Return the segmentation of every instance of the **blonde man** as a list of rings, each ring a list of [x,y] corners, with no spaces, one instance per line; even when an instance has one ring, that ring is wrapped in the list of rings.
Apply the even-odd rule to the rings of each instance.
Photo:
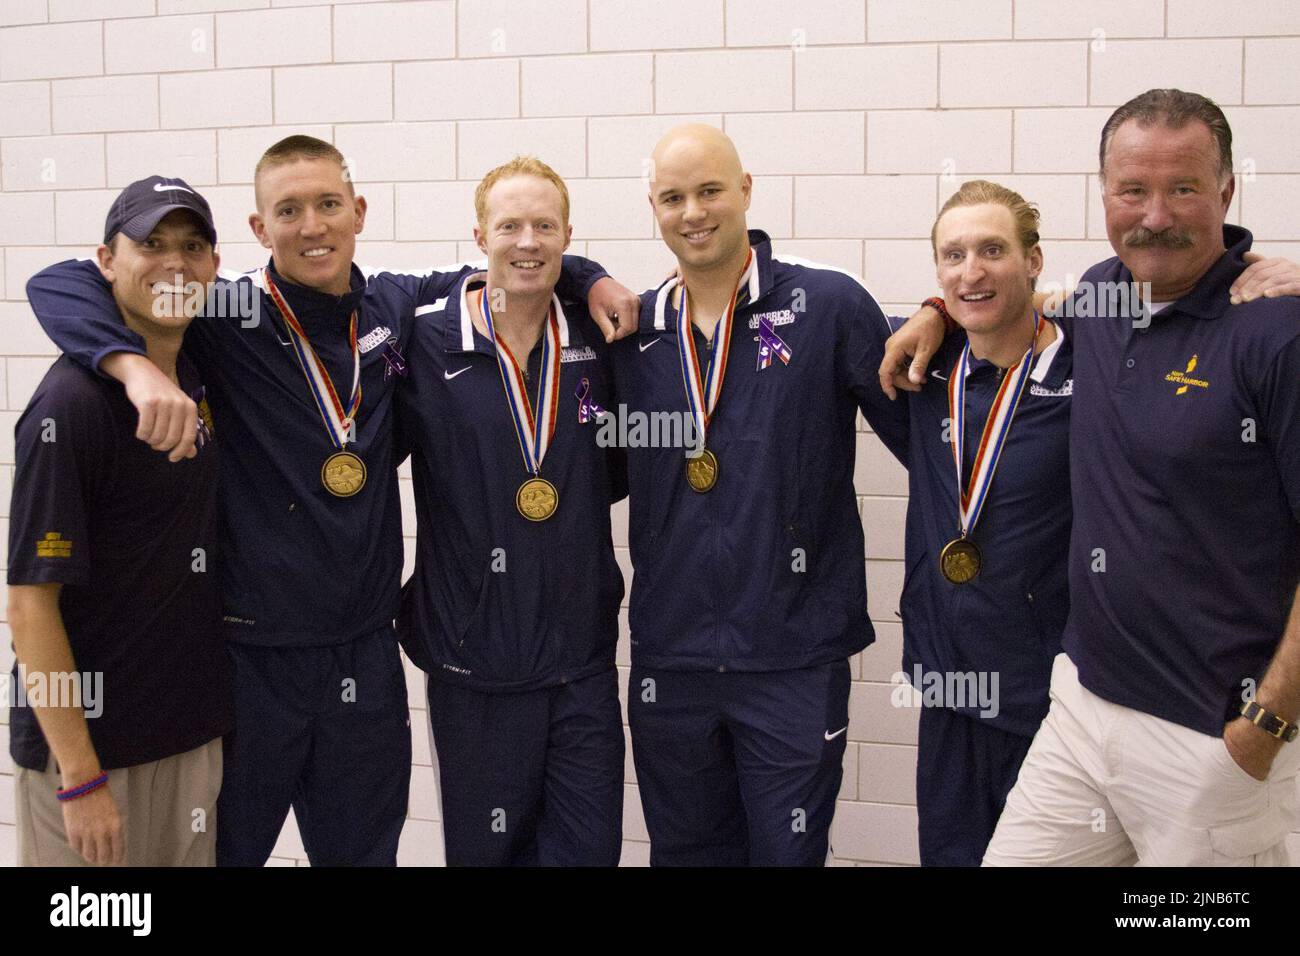
[[[612,547],[609,504],[625,493],[621,455],[598,440],[603,409],[614,406],[605,342],[581,305],[556,296],[562,256],[570,241],[568,190],[554,170],[533,157],[520,157],[488,173],[477,188],[474,239],[488,260],[486,272],[465,274],[411,338],[411,377],[398,395],[403,441],[411,447],[418,524],[415,571],[404,592],[398,631],[414,660],[428,673],[429,716],[437,764],[448,865],[617,865],[620,855],[624,746],[614,658],[623,585]]]
[[[1043,266],[1037,210],[1014,191],[988,181],[970,181],[945,202],[930,234],[937,278],[956,326],[930,361],[929,381],[919,393],[907,396],[909,489],[904,584],[900,606],[904,631],[904,674],[921,709],[918,745],[917,798],[922,865],[978,866],[1031,740],[1047,709],[1049,680],[1067,610],[1066,556],[1071,522],[1068,449],[1072,380],[1071,346],[1059,328],[1035,312],[1032,289]]]

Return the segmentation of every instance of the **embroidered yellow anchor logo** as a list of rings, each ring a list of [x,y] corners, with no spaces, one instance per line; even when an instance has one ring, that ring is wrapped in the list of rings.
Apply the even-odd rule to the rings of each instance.
[[[1191,386],[1208,389],[1209,385],[1208,381],[1190,377],[1198,364],[1198,355],[1194,354],[1188,362],[1184,371],[1173,370],[1165,376],[1165,381],[1180,385],[1176,391],[1175,395],[1184,395]]]

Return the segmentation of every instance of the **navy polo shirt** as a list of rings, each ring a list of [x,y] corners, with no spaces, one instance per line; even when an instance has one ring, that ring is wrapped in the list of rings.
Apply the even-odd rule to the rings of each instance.
[[[355,439],[347,447],[367,465],[367,484],[350,498],[335,497],[321,483],[323,461],[336,452],[275,304],[262,288],[260,270],[218,287],[228,301],[234,294],[259,306],[258,322],[246,328],[239,315],[222,315],[214,308],[190,324],[184,344],[205,379],[214,418],[223,435],[220,506],[224,619],[233,641],[278,646],[321,646],[348,641],[391,623],[397,611],[402,564],[401,519],[393,435],[393,396],[402,377],[393,367],[405,354],[417,308],[433,306],[456,288],[461,273],[433,273],[421,276],[383,272],[367,275],[353,265],[351,291],[340,297],[295,285],[267,268],[298,318],[341,395],[348,395],[353,369],[348,333],[350,314],[356,309],[363,400],[356,415]],[[28,285],[29,301],[46,331],[63,350],[91,368],[112,350],[142,352],[142,340],[122,325],[108,287],[92,262],[67,261],[40,272]],[[565,257],[566,277],[585,291],[604,272],[593,264]]]
[[[614,666],[623,580],[612,549],[609,503],[625,495],[621,450],[598,445],[598,421],[579,422],[579,394],[586,379],[588,399],[606,409],[615,406],[605,342],[583,306],[555,301],[562,345],[556,429],[539,473],[558,490],[559,508],[545,521],[529,521],[516,510],[516,492],[531,475],[525,466],[492,342],[474,328],[467,298],[482,288],[482,275],[463,278],[459,289],[417,326],[411,344],[411,375],[398,397],[402,439],[411,449],[418,531],[414,574],[403,589],[398,629],[410,658],[437,679],[485,691],[524,691],[575,680]],[[527,359],[528,399],[535,407],[542,348],[540,339]]]
[[[921,393],[904,393],[910,418],[909,485],[905,558],[907,570],[900,605],[904,637],[904,673],[919,690],[925,690],[928,674],[938,674],[955,692],[943,705],[1013,733],[1032,737],[1047,711],[1052,660],[1059,651],[1068,605],[1066,562],[1071,528],[1068,446],[1073,383],[1072,343],[1058,326],[1056,339],[1034,357],[1030,380],[1020,400],[979,520],[970,536],[981,550],[982,566],[977,577],[963,585],[950,584],[939,570],[939,553],[959,532],[958,487],[948,432],[950,413],[947,385],[967,340],[962,330],[948,336],[934,358]],[[972,357],[967,378],[964,481],[968,477],[988,414],[1003,377],[995,365]],[[997,679],[995,707],[970,692],[982,685],[948,682],[949,674],[974,675],[990,690]]]
[[[1243,228],[1224,226],[1226,252],[1187,295],[1154,316],[1145,330],[1105,296],[1093,296],[1098,316],[1086,319],[1088,304],[1079,297],[1096,282],[1132,282],[1132,274],[1114,257],[1086,272],[1075,297],[1073,322],[1077,384],[1071,443],[1074,531],[1070,553],[1071,611],[1063,641],[1084,686],[1101,697],[1208,734],[1221,735],[1225,721],[1239,710],[1244,690],[1257,684],[1278,646],[1300,573],[1300,299],[1283,297],[1230,305],[1229,292],[1253,239]]]
[[[843,272],[774,256],[765,233],[749,232],[754,256],[737,304],[729,362],[719,403],[707,430],[707,446],[720,462],[716,487],[701,495],[687,486],[683,447],[629,447],[630,543],[634,571],[630,615],[633,664],[650,668],[765,671],[802,668],[849,657],[875,638],[867,613],[864,542],[853,482],[858,408],[894,453],[905,455],[906,411],[882,394],[876,373],[890,328],[878,306],[858,280]],[[676,280],[643,296],[639,334],[617,342],[614,349],[619,396],[631,412],[690,417],[676,339]],[[791,361],[757,369],[759,322],[766,318],[791,351]]]
[[[213,431],[209,431],[196,457],[175,464],[133,437],[138,417],[119,383],[93,375],[65,356],[53,363],[15,427],[16,468],[9,514],[9,585],[62,584],[58,604],[77,672],[96,675],[82,690],[91,742],[104,769],[142,765],[191,750],[227,733],[234,721],[230,663],[220,621],[216,509],[218,457]],[[10,709],[10,751],[18,766],[44,771],[50,751],[31,706]],[[191,394],[200,395],[198,375],[182,355],[176,366],[180,383]]]

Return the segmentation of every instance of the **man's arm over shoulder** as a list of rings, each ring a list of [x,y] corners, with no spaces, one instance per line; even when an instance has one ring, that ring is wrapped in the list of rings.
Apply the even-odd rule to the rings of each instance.
[[[393,294],[405,297],[402,307],[409,311],[425,306],[430,306],[452,294],[458,287],[464,276],[486,269],[486,262],[467,262],[434,267],[426,270],[393,268],[381,268],[358,264],[362,272],[372,282],[376,282],[383,288],[393,290]]]
[[[564,255],[561,274],[556,286],[556,294],[561,297],[583,302],[587,302],[594,286],[602,279],[607,278],[608,274],[600,264],[587,258],[573,255]],[[598,317],[592,315],[593,321]]]
[[[114,351],[145,355],[144,339],[124,325],[110,286],[93,260],[66,260],[41,270],[29,280],[26,287],[29,303],[41,326],[59,348],[84,367],[101,372],[100,363]]]
[[[194,402],[147,359],[143,338],[124,325],[110,286],[92,260],[68,260],[43,269],[27,283],[28,300],[38,320],[55,344],[81,366],[122,381],[140,416],[137,437],[158,450],[167,450],[172,461],[193,456],[197,422],[197,408]],[[193,338],[193,326],[204,320],[193,322],[186,342]]]
[[[454,293],[466,275],[487,270],[486,259],[435,267],[427,270],[392,269],[358,266],[367,277],[391,284],[411,298],[413,307],[428,306]],[[592,286],[608,274],[596,263],[581,257],[565,255],[563,259],[563,267],[555,290],[561,299],[578,302],[585,302]]]
[[[565,255],[555,291],[560,298],[584,303],[607,341],[625,336],[635,329],[637,312],[637,296],[610,277],[598,263],[581,257]],[[466,273],[486,270],[486,259],[473,263],[436,269],[419,273],[363,269],[367,275],[386,275],[414,299],[408,309],[416,311],[452,294]]]

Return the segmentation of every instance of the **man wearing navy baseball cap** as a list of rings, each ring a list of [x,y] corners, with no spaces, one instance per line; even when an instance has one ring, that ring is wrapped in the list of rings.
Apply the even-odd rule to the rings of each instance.
[[[151,176],[128,185],[114,201],[106,218],[104,244],[109,245],[116,234],[121,233],[136,242],[146,241],[160,221],[173,212],[181,210],[189,211],[192,215],[188,219],[213,248],[216,244],[216,231],[208,201],[182,180]]]
[[[19,860],[22,865],[212,865],[215,859],[216,803],[222,775],[221,737],[233,726],[233,701],[215,571],[217,458],[201,383],[180,349],[190,318],[184,306],[187,288],[206,288],[217,276],[216,232],[208,203],[181,180],[151,177],[128,186],[111,206],[96,261],[126,326],[142,337],[148,359],[198,402],[197,455],[172,466],[166,454],[133,440],[137,415],[121,384],[61,357],[52,365],[16,426],[16,466],[10,515],[9,614],[17,662],[9,738],[15,776]]]

